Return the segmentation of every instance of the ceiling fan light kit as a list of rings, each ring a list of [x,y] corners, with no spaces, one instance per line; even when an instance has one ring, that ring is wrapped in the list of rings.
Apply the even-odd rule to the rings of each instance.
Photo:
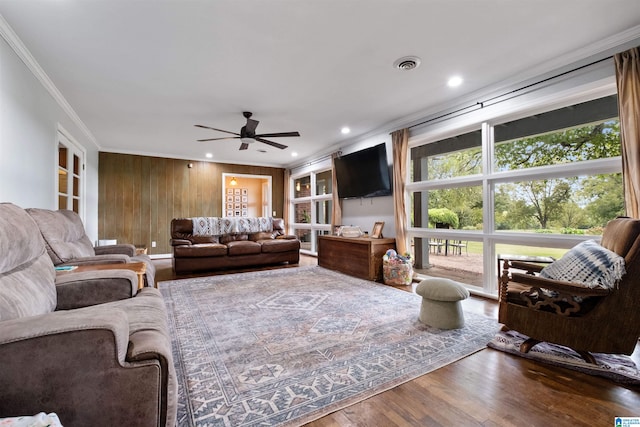
[[[199,142],[204,142],[229,139],[240,139],[241,143],[239,150],[246,150],[253,141],[258,141],[276,148],[283,149],[287,148],[287,146],[276,142],[265,139],[266,138],[289,137],[299,137],[300,135],[298,131],[290,132],[271,133],[259,134],[255,133],[259,121],[251,119],[252,113],[247,111],[242,113],[248,122],[241,128],[240,133],[233,132],[202,125],[194,125],[197,127],[213,130],[233,135],[235,136],[204,139],[196,140]]]

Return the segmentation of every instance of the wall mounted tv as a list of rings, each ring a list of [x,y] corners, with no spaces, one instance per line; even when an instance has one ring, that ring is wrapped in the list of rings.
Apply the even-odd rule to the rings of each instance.
[[[392,194],[392,185],[390,169],[387,160],[385,142],[376,146],[342,156],[335,159],[335,169],[339,198],[361,198],[370,197],[387,196]]]

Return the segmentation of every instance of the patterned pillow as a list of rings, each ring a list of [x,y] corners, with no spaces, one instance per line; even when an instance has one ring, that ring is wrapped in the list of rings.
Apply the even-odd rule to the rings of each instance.
[[[626,272],[624,258],[602,246],[594,240],[590,240],[578,244],[558,260],[541,269],[540,276],[546,278],[563,281],[578,283],[590,288],[600,287],[608,289],[614,288]]]

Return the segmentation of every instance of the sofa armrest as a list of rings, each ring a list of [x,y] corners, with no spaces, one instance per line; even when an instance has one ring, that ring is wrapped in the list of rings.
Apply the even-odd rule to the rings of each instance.
[[[136,273],[129,270],[106,270],[102,271],[70,272],[56,276],[57,305],[56,310],[65,310],[94,305],[134,297],[138,290],[138,278]]]
[[[191,245],[192,243],[190,240],[186,239],[171,239],[170,242],[171,246],[172,246]]]
[[[149,425],[160,425],[160,403],[161,383],[159,361],[130,362],[126,360],[130,329],[126,311],[108,304],[72,310],[55,312],[39,316],[3,321],[0,330],[0,364],[2,371],[0,378],[0,414],[7,416],[36,413],[43,410],[56,412],[66,425],[133,425],[132,420],[143,419]]]
[[[58,266],[89,265],[102,264],[125,263],[129,263],[131,259],[128,255],[120,254],[107,254],[105,255],[100,255],[89,257],[79,257],[57,265]]]
[[[545,289],[572,296],[579,296],[583,297],[594,296],[605,296],[611,293],[611,289],[597,288],[591,288],[584,285],[584,284],[560,281],[527,274],[516,273],[512,273],[512,277],[511,281],[514,283],[518,283],[538,289]]]
[[[36,353],[42,349],[41,345],[53,337],[77,333],[81,335],[90,335],[95,332],[106,332],[106,335],[112,337],[109,345],[119,364],[124,365],[129,339],[129,323],[125,311],[114,308],[106,309],[102,307],[89,307],[81,309],[55,312],[42,315],[3,321],[0,330],[0,366],[8,367],[10,360],[4,359],[16,359],[11,363],[24,363],[28,360],[35,360],[29,353]],[[92,343],[79,339],[74,347],[65,349],[65,353],[74,352],[81,354],[85,352],[91,353]],[[14,346],[14,350],[8,354],[5,350],[9,344],[21,344],[18,346]],[[23,374],[37,366],[36,363],[25,367]]]
[[[130,244],[118,244],[114,245],[97,246],[94,249],[96,255],[115,254],[121,254],[126,255],[132,257],[136,255],[136,249],[134,245]]]

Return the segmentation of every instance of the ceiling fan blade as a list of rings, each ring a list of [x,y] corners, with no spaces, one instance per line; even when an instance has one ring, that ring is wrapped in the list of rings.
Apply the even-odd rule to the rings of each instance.
[[[260,122],[249,118],[247,118],[247,123],[245,127],[247,133],[251,135],[253,135],[257,126],[259,123]]]
[[[300,136],[299,132],[295,131],[297,132],[291,132],[271,133],[255,135],[257,137],[298,137]]]
[[[255,136],[255,140],[280,149],[284,149],[288,147],[287,146],[271,141]]]
[[[203,142],[220,140],[233,139],[238,139],[241,137],[237,136],[235,137],[224,137],[218,138],[200,139],[196,141],[198,142]]]
[[[210,127],[201,125],[193,125],[196,127],[213,130],[226,133],[235,135],[239,136],[239,134],[237,133],[224,130]]]
[[[247,150],[249,146],[249,144],[244,142],[242,142],[240,147],[239,150]]]

